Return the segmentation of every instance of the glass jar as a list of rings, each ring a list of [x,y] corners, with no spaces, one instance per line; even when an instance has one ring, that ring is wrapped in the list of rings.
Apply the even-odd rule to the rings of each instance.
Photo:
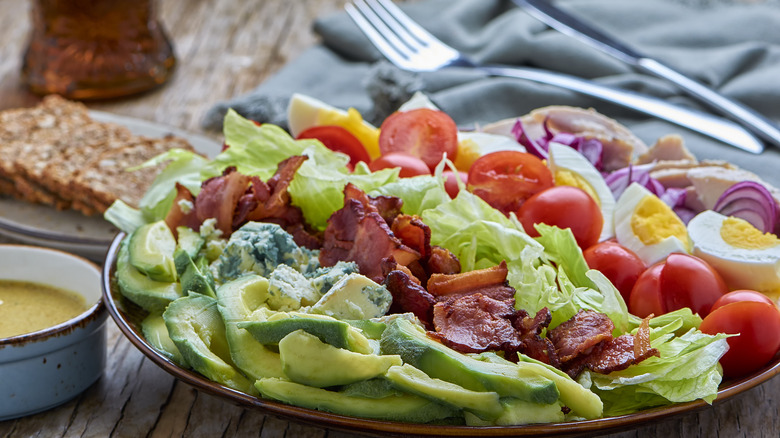
[[[171,74],[176,62],[172,46],[156,16],[155,0],[31,0],[32,29],[29,43],[23,57],[22,79],[34,93],[43,95],[55,93],[71,99],[86,100],[120,97],[148,90],[165,82]]]

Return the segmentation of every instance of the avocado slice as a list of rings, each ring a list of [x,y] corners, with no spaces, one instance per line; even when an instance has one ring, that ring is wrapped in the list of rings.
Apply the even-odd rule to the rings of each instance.
[[[237,326],[238,322],[251,320],[256,321],[264,321],[266,317],[264,311],[264,305],[268,297],[268,280],[258,275],[250,274],[219,286],[216,290],[219,311],[225,324],[226,336],[230,351],[230,356],[237,367],[253,380],[257,380],[264,377],[283,377],[282,364],[279,354],[267,348],[253,337],[248,331]]]
[[[134,231],[129,238],[129,258],[131,265],[155,281],[168,282],[173,282],[177,280],[177,273],[174,258],[174,252],[176,248],[176,241],[165,221],[161,220],[156,222],[145,224]]]
[[[211,380],[229,387],[256,396],[257,391],[250,380],[241,374],[234,366],[231,359],[227,341],[225,327],[217,307],[217,302],[214,298],[194,293],[171,302],[163,314],[163,317],[171,339],[192,368]]]
[[[498,393],[494,392],[471,391],[453,383],[433,378],[416,368],[408,364],[398,366],[391,366],[384,376],[402,390],[468,411],[485,420],[493,420],[499,417],[503,412],[503,408],[500,402]]]
[[[189,255],[191,259],[195,260],[205,243],[205,238],[197,231],[185,226],[180,226],[176,228],[178,238],[177,241],[177,248],[185,251]]]
[[[185,368],[190,368],[183,356],[170,337],[161,312],[152,312],[141,322],[141,329],[144,337],[154,349],[173,362]]]
[[[360,330],[343,321],[323,315],[316,315],[293,312],[278,312],[265,321],[254,321],[238,322],[237,326],[248,331],[261,343],[265,345],[277,345],[282,338],[295,331],[301,329],[316,336],[322,341],[335,347],[366,354],[373,352],[370,342]]]
[[[409,363],[431,377],[454,383],[472,391],[497,392],[500,396],[511,397],[542,404],[551,404],[558,400],[559,392],[554,382],[540,373],[524,372],[522,367],[482,362],[466,355],[457,352],[428,337],[424,329],[408,320],[399,317],[391,321],[382,336],[380,344],[382,354],[399,354],[405,363]]]
[[[464,413],[466,424],[470,426],[510,426],[537,423],[559,423],[565,421],[565,416],[562,410],[563,405],[560,401],[552,404],[542,404],[534,403],[514,398],[502,398],[500,402],[502,409],[501,415],[494,419],[490,420],[486,420],[477,416],[473,412],[465,411]]]
[[[431,401],[425,398],[406,393],[377,398],[355,396],[305,385],[278,378],[263,378],[254,383],[257,388],[263,396],[301,407],[329,412],[344,415],[381,420],[420,423],[424,423],[444,420],[453,417],[461,417],[461,413],[457,409]]]
[[[176,282],[161,282],[153,280],[133,267],[129,260],[128,240],[124,240],[121,245],[117,257],[116,275],[118,288],[123,296],[149,312],[162,312],[170,302],[182,296],[180,284]]]
[[[338,348],[323,342],[316,336],[299,329],[289,334],[279,341],[278,347],[284,373],[291,381],[320,388],[349,384],[383,375],[391,366],[403,364],[399,355],[380,355],[356,353],[342,348]]]

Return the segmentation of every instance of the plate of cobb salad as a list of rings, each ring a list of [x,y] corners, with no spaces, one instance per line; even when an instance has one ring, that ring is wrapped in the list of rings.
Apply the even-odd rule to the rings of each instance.
[[[699,408],[761,383],[777,373],[777,344],[771,337],[732,343],[732,351],[751,350],[750,359],[728,362],[729,337],[717,329],[741,315],[761,315],[762,324],[775,324],[777,309],[766,294],[748,291],[736,298],[727,291],[750,288],[728,271],[696,255],[697,243],[686,225],[710,209],[688,200],[689,187],[666,187],[652,175],[651,163],[696,160],[672,137],[647,150],[629,131],[592,111],[552,107],[472,133],[461,133],[422,97],[401,108],[394,122],[378,132],[353,111],[343,112],[299,95],[291,103],[290,126],[298,141],[274,125],[259,126],[231,112],[225,119],[226,150],[211,161],[175,151],[157,160],[173,160],[146,195],[140,211],[116,203],[106,216],[129,236],[117,236],[105,264],[104,286],[111,313],[129,339],[166,371],[204,390],[279,414],[354,430],[430,435],[524,435],[584,432],[624,426]],[[727,266],[760,262],[772,241],[755,218],[771,216],[760,188],[742,185],[722,195],[732,211],[748,210],[748,219],[721,221],[723,243],[747,252],[743,259],[720,261]],[[340,126],[365,146],[369,164],[353,148],[334,153],[345,141],[339,128],[306,140],[306,129]],[[768,274],[751,288],[772,294]],[[414,150],[421,144],[436,144],[436,155]],[[564,129],[586,120],[589,132]],[[401,151],[403,161],[377,160]],[[716,167],[742,173],[725,163],[704,163]],[[613,131],[599,139],[598,125]],[[439,126],[430,132],[414,126]],[[676,163],[674,169],[699,167]],[[754,180],[771,195],[772,188]]]

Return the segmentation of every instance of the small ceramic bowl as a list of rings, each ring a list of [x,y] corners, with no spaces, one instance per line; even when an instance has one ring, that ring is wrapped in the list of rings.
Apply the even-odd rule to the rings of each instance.
[[[0,339],[0,421],[20,417],[49,409],[71,399],[82,392],[102,375],[106,359],[106,342],[105,325],[107,314],[101,297],[100,270],[94,263],[80,257],[56,250],[22,245],[0,245],[0,279],[32,282],[46,284],[81,294],[86,300],[88,309],[79,315],[65,322],[36,332]]]

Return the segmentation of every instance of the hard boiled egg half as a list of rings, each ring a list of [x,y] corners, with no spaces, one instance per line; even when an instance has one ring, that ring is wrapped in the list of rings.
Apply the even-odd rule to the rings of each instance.
[[[600,173],[587,158],[571,147],[551,141],[549,148],[548,166],[552,172],[555,184],[572,186],[580,188],[591,196],[599,206],[604,220],[599,242],[614,237],[615,229],[614,225],[615,199],[611,191]]]
[[[708,209],[694,217],[688,224],[689,233],[693,243],[693,254],[705,260],[719,272],[726,282],[730,289],[748,289],[760,291],[768,295],[774,300],[780,299],[780,239],[772,233],[763,233],[745,220],[733,217],[728,217]]]
[[[635,252],[648,266],[664,259],[671,253],[690,253],[691,245],[686,226],[676,213],[669,206],[643,186],[632,182],[616,202],[614,219],[616,239],[619,243]]]
[[[379,129],[364,120],[359,112],[352,107],[347,111],[339,109],[312,97],[300,94],[294,94],[289,102],[288,111],[288,123],[291,135],[296,138],[303,130],[316,126],[334,125],[342,127],[354,135],[363,144],[372,160],[380,155],[378,143]]]

